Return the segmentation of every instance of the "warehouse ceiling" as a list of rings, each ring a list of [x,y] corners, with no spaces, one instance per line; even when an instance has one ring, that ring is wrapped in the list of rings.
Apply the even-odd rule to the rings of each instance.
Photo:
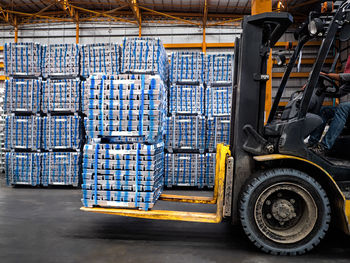
[[[243,15],[250,14],[251,4],[251,0],[120,0],[16,0],[0,0],[0,18],[3,23],[14,25],[42,22],[80,22],[105,20],[135,24],[148,23],[153,23],[168,21],[174,23],[186,23],[201,26],[206,23],[206,26],[231,24],[240,20]],[[273,8],[274,11],[288,11],[297,16],[303,16],[303,10],[320,1],[311,0],[307,1],[299,0],[272,0]]]

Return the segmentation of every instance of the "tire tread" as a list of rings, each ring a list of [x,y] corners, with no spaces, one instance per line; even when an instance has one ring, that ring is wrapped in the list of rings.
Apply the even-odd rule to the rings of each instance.
[[[249,240],[258,248],[266,253],[274,255],[287,255],[291,256],[304,254],[309,251],[316,247],[325,236],[329,227],[331,219],[331,214],[330,203],[326,193],[320,184],[313,178],[302,172],[298,170],[287,168],[274,168],[276,169],[267,170],[259,173],[254,176],[245,186],[241,194],[239,205],[239,217],[244,231]],[[325,211],[325,220],[321,230],[316,234],[316,237],[310,241],[305,248],[298,248],[286,250],[280,249],[272,249],[268,248],[265,244],[256,238],[254,234],[250,231],[249,222],[248,218],[246,218],[245,209],[245,205],[249,200],[250,196],[258,185],[274,177],[281,175],[282,174],[289,174],[293,173],[295,177],[296,176],[306,181],[310,184],[314,186],[322,198],[320,198],[324,201]]]

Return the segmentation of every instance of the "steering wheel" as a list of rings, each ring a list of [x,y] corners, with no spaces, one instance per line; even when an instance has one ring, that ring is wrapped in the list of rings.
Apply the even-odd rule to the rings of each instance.
[[[319,78],[320,83],[321,87],[320,88],[322,93],[323,93],[327,96],[331,97],[335,95],[339,92],[340,87],[339,86],[333,79],[329,77],[324,75],[320,75]],[[332,87],[327,86],[324,84],[324,80],[332,85]]]

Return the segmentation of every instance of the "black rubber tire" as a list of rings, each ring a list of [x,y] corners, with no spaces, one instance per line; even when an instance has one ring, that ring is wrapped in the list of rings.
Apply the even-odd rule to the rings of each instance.
[[[331,210],[329,200],[326,193],[320,184],[307,174],[294,169],[284,168],[278,168],[260,172],[247,184],[241,194],[239,207],[240,219],[243,229],[247,236],[255,245],[257,247],[263,251],[275,255],[298,255],[303,254],[317,246],[324,237],[329,227],[331,219]],[[317,219],[311,232],[303,239],[298,242],[291,244],[278,243],[267,238],[259,229],[255,221],[254,212],[255,203],[260,194],[268,187],[278,182],[286,182],[295,183],[305,188],[311,195],[317,207]]]

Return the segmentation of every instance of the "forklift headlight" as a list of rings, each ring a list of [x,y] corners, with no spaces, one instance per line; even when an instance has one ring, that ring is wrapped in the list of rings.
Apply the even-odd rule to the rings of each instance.
[[[324,30],[324,26],[323,22],[320,18],[316,18],[310,22],[308,26],[308,29],[311,36],[315,36],[319,35],[320,36],[322,35]]]

